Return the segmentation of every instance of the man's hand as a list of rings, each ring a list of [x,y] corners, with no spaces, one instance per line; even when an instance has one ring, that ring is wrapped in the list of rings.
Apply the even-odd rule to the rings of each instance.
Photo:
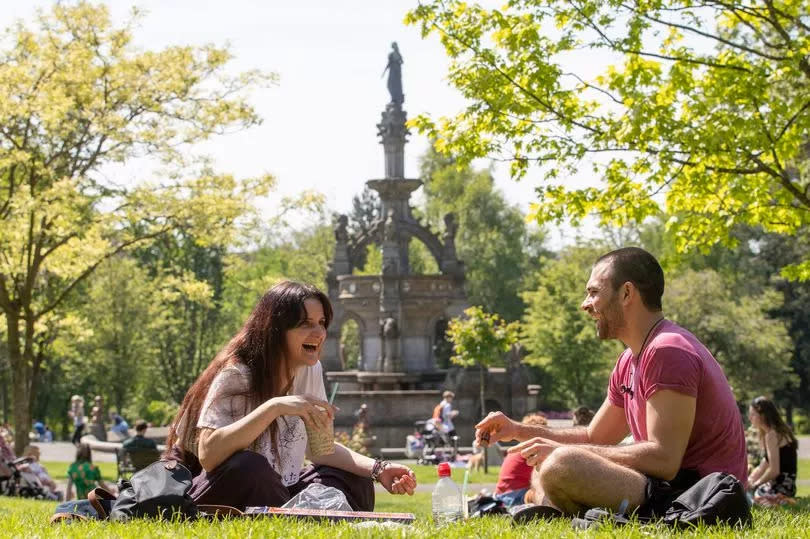
[[[385,489],[392,494],[404,494],[413,495],[416,484],[415,473],[406,466],[396,463],[391,463],[380,473],[380,482]]]
[[[498,441],[507,441],[516,439],[518,428],[518,423],[510,419],[501,412],[490,412],[487,417],[476,425],[475,440],[480,446],[486,447]]]
[[[519,453],[525,458],[528,465],[534,467],[541,465],[554,449],[563,445],[554,441],[544,438],[537,437],[526,441],[508,449],[508,453]]]

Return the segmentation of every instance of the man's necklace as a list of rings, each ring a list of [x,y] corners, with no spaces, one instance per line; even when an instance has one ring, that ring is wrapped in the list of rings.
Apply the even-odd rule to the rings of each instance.
[[[662,316],[662,317],[657,320],[650,328],[647,333],[644,339],[639,352],[637,356],[635,356],[636,359],[640,358],[647,344],[647,342],[651,334],[658,324],[666,318]]]

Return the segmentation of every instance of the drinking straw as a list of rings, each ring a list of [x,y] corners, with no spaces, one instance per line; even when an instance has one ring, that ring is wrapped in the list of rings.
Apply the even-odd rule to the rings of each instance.
[[[467,515],[468,508],[467,503],[467,497],[466,493],[469,477],[470,469],[468,466],[465,470],[462,487],[462,494],[463,512],[466,519]]]
[[[333,385],[331,395],[328,401],[330,405],[333,404],[339,385],[339,382],[335,382]]]

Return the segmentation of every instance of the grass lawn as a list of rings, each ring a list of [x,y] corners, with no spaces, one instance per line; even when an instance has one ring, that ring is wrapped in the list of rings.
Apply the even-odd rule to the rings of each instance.
[[[41,464],[46,468],[50,476],[57,480],[67,480],[67,471],[70,464],[69,462],[59,462],[43,461]],[[115,462],[95,462],[94,464],[99,468],[103,479],[106,481],[115,482],[118,474],[116,464]]]
[[[500,466],[490,466],[487,474],[484,474],[483,469],[479,471],[471,471],[469,475],[469,483],[474,484],[493,484],[497,483]],[[413,469],[420,484],[432,484],[438,481],[437,471],[436,466],[424,465],[409,465]],[[466,468],[457,468],[454,467],[450,469],[452,478],[460,487],[463,481]]]
[[[797,479],[801,480],[805,479],[810,481],[810,459],[799,459],[797,466]]]
[[[95,522],[53,526],[47,523],[56,503],[4,498],[0,502],[0,537],[117,537],[130,538],[157,537],[307,537],[328,539],[374,537],[403,537],[402,529],[363,528],[344,523],[333,524],[265,518],[251,519],[236,519],[219,522],[200,521],[192,523],[137,521],[127,523]],[[722,527],[697,529],[689,532],[676,532],[664,527],[631,525],[625,528],[606,528],[593,532],[585,532],[572,529],[568,520],[561,519],[550,523],[541,522],[528,525],[515,525],[507,517],[492,517],[471,520],[441,528],[434,526],[429,516],[430,493],[419,493],[413,497],[380,496],[377,505],[378,510],[415,512],[418,521],[407,528],[409,536],[458,538],[475,537],[615,537],[644,538],[651,537],[711,537],[715,538],[750,537],[810,537],[810,500],[802,500],[800,504],[788,509],[755,509],[754,529],[740,531]]]

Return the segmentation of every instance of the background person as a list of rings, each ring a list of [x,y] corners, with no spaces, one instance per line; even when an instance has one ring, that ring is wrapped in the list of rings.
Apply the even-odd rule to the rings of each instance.
[[[758,432],[760,450],[763,457],[758,465],[751,473],[749,477],[749,488],[754,491],[754,497],[778,494],[793,498],[796,494],[796,485],[798,442],[789,426],[783,420],[777,408],[772,401],[761,396],[754,399],[749,407],[749,419]]]
[[[452,410],[452,404],[455,394],[451,391],[447,390],[442,393],[443,400],[434,408],[433,418],[434,423],[441,432],[446,435],[448,440],[452,440],[457,434],[452,420],[459,414],[459,410]]]
[[[126,439],[129,435],[129,426],[126,420],[122,416],[117,413],[111,412],[110,416],[113,423],[111,426],[110,430],[115,433],[119,435],[122,439]]]
[[[536,503],[542,496],[536,496],[534,491],[530,492],[532,472],[534,468],[526,463],[526,459],[518,452],[506,454],[501,466],[494,497],[504,502],[507,507],[528,503]],[[521,423],[525,425],[534,425],[543,426],[547,425],[547,420],[542,414],[532,413],[523,417]]]
[[[128,438],[122,443],[122,447],[126,450],[131,451],[135,451],[143,449],[157,449],[157,444],[154,440],[145,437],[145,435],[149,424],[144,420],[140,419],[135,422],[135,429],[136,433],[135,436]]]
[[[197,503],[230,505],[240,508],[247,506],[280,506],[314,481],[341,490],[354,510],[374,510],[374,479],[393,494],[412,494],[416,484],[414,473],[406,466],[368,458],[333,442],[334,452],[329,455],[307,455],[306,421],[311,431],[328,430],[334,415],[334,407],[327,402],[319,356],[333,314],[327,295],[312,286],[286,281],[271,288],[259,301],[241,329],[213,360],[189,390],[170,429],[166,452],[184,460],[190,469],[195,469],[195,457],[202,469],[194,479],[191,495]],[[302,469],[306,455],[313,464]]]
[[[70,465],[68,469],[68,479],[65,499],[69,500],[73,499],[73,489],[75,486],[76,492],[76,499],[86,499],[89,492],[99,486],[111,492],[115,492],[114,488],[108,485],[103,479],[99,468],[92,463],[91,447],[85,443],[80,443],[77,447],[75,459]]]
[[[594,416],[594,412],[585,406],[580,406],[573,411],[573,426],[581,426],[585,427],[589,425],[592,420]]]
[[[44,466],[41,465],[40,460],[40,449],[36,446],[30,445],[25,447],[23,452],[23,456],[33,459],[28,464],[28,470],[36,475],[42,485],[49,490],[52,495],[53,499],[61,499],[63,494],[59,491],[58,486],[48,473]]]
[[[71,398],[71,403],[67,414],[72,421],[74,426],[74,432],[72,438],[72,443],[75,445],[80,445],[85,425],[84,408],[84,399],[78,395],[73,395]]]

